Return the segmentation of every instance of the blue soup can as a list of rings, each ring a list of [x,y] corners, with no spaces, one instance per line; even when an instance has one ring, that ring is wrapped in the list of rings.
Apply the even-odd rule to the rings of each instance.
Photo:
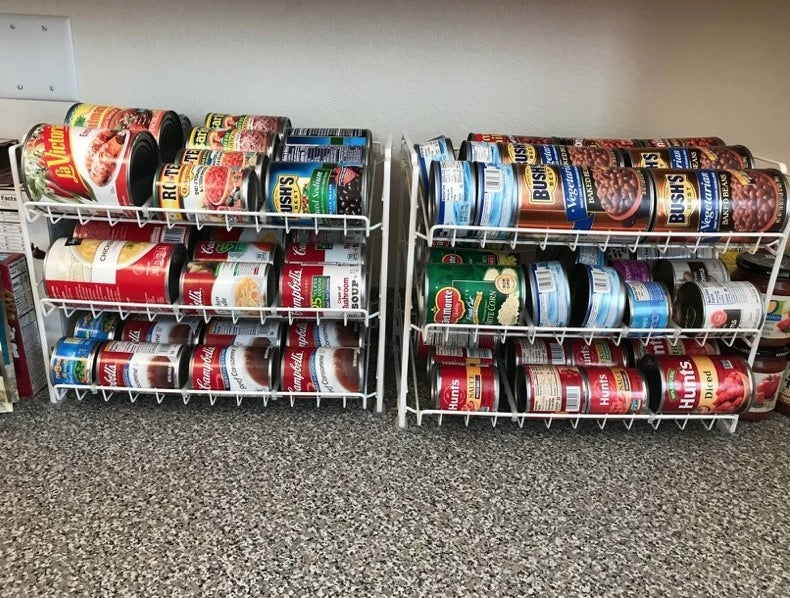
[[[445,162],[455,160],[454,152],[451,140],[443,136],[441,136],[415,145],[415,149],[417,156],[420,173],[420,177],[424,195],[428,194],[429,173],[432,162]]]
[[[610,267],[598,267],[581,264],[577,264],[572,270],[570,276],[574,282],[571,291],[571,326],[599,328],[615,328],[621,325],[626,303],[626,292],[624,283],[618,271]]]
[[[438,226],[449,225],[471,226],[475,223],[477,196],[477,188],[473,164],[465,161],[431,162],[429,180],[429,191],[427,201],[429,224]],[[434,236],[443,237],[451,237],[455,231],[441,230]],[[459,230],[455,232],[457,237],[463,237],[471,235],[470,231]]]
[[[79,314],[74,324],[72,336],[75,337],[105,340],[112,340],[116,339],[123,323],[123,321],[118,313],[103,312],[95,316],[87,312]]]
[[[511,227],[515,226],[519,208],[519,195],[513,167],[509,164],[497,164],[475,163],[477,186],[477,200],[475,224],[482,227]],[[505,231],[492,231],[487,234],[488,238],[503,238],[512,234]]]
[[[571,298],[568,278],[561,262],[557,261],[533,263],[524,268],[528,282],[526,288],[527,296],[526,305],[534,324],[543,327],[566,327],[569,322]]]
[[[646,329],[667,328],[671,320],[671,301],[667,287],[660,282],[644,281],[626,281],[627,304],[623,321],[629,328],[640,329]],[[640,334],[632,333],[628,336],[646,336],[646,333]]]
[[[50,360],[50,377],[53,385],[64,384],[89,386],[94,383],[95,364],[97,354],[104,341],[96,339],[69,337],[63,337],[55,344]]]

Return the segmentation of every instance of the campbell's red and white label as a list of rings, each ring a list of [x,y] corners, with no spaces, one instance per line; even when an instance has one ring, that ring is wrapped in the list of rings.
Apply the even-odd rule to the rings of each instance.
[[[564,349],[561,343],[552,340],[537,338],[532,342],[524,338],[517,338],[512,340],[515,358],[514,366],[518,367],[524,365],[566,365],[566,358]]]
[[[639,370],[631,368],[615,367],[589,367],[584,370],[587,377],[589,390],[587,405],[587,413],[596,414],[639,414],[647,408],[648,400],[646,383]]]
[[[198,319],[188,318],[179,322],[174,319],[161,319],[150,321],[146,318],[133,316],[124,322],[120,340],[133,342],[166,343],[189,345],[195,344],[198,330],[202,322]]]
[[[364,263],[363,246],[355,243],[297,243],[291,242],[286,245],[285,256],[285,261],[289,263],[308,264],[319,263],[345,265],[360,265]]]
[[[585,398],[582,374],[577,367],[538,366],[524,366],[526,388],[523,396],[526,398],[525,411],[532,413],[578,413],[583,411]]]
[[[257,242],[202,241],[196,244],[193,254],[194,261],[225,261],[276,264],[276,245],[272,243]]]
[[[135,343],[123,341],[110,341],[101,348],[96,359],[96,379],[99,386],[138,388],[180,388],[184,383],[179,378],[184,351],[182,345],[142,343]]]
[[[181,300],[184,305],[211,306],[219,308],[254,307],[266,307],[269,302],[268,291],[270,284],[270,265],[233,262],[200,262],[194,261],[187,264],[181,280]]]
[[[300,321],[296,320],[288,328],[285,346],[302,348],[307,347],[346,347],[357,348],[361,346],[361,332],[358,324],[349,324],[345,325],[341,322],[325,320],[320,323],[309,321]]]
[[[360,266],[286,264],[282,268],[280,290],[282,307],[291,308],[328,308],[359,309],[363,307],[364,299],[364,269]]]
[[[269,347],[258,347],[198,345],[194,350],[191,362],[191,387],[196,390],[262,391],[272,389],[272,359],[275,352]]]
[[[628,361],[625,352],[622,347],[607,339],[595,339],[588,345],[584,339],[569,339],[566,343],[566,348],[570,364],[577,366],[626,366]]]
[[[340,348],[318,347],[316,348],[286,348],[282,355],[281,372],[281,390],[285,392],[305,393],[314,392],[347,394],[362,392],[362,380],[360,364],[361,350],[352,348]]]
[[[206,326],[203,343],[207,345],[232,346],[269,346],[280,347],[285,324],[278,321],[268,321],[264,323],[240,320],[234,323],[230,320],[218,319],[212,319]]]
[[[190,233],[190,228],[183,225],[173,225],[169,227],[165,224],[148,223],[141,226],[135,223],[120,222],[113,225],[107,222],[99,220],[92,220],[85,223],[79,223],[75,226],[72,236],[76,238],[83,238],[109,240],[141,241],[155,243],[188,244]]]
[[[498,404],[498,395],[497,372],[495,368],[478,365],[452,365],[442,364],[434,369],[434,400],[437,409],[452,411],[496,412]]]

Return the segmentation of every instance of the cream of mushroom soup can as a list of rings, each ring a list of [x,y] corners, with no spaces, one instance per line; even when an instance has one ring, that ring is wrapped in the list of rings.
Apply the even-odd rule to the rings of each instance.
[[[203,337],[202,344],[224,346],[249,346],[278,347],[282,345],[287,325],[282,321],[268,319],[262,323],[252,320],[240,320],[236,322],[222,318],[212,318],[206,325]]]
[[[284,263],[280,277],[280,306],[285,308],[338,309],[361,309],[366,305],[365,268],[359,265],[313,264],[298,264]]]
[[[185,383],[188,371],[190,348],[179,344],[136,343],[124,341],[108,341],[100,349],[96,358],[96,383],[101,386],[152,389],[160,388],[175,389],[181,388]]]
[[[291,393],[326,393],[349,394],[364,392],[363,386],[364,374],[363,354],[360,349],[352,348],[318,347],[299,348],[289,347],[284,350],[281,362],[281,391]]]
[[[271,390],[276,382],[277,366],[277,349],[272,347],[244,346],[226,346],[198,345],[193,351],[190,363],[191,388],[195,390],[210,391],[224,391],[255,392]]]

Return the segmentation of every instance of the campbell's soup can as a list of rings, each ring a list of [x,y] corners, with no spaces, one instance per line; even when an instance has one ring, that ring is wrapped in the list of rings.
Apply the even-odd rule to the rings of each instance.
[[[591,414],[637,414],[645,412],[648,407],[648,398],[647,385],[641,372],[637,368],[614,367],[586,367],[583,372],[587,383],[586,394],[588,398],[585,412]]]
[[[66,125],[96,129],[127,130],[135,132],[148,132],[154,138],[161,161],[166,162],[171,161],[178,150],[183,146],[184,138],[181,120],[176,112],[169,110],[138,108],[128,108],[80,103],[76,103],[69,108],[64,121]]]
[[[297,320],[288,326],[285,338],[285,346],[299,348],[312,347],[339,347],[362,348],[364,343],[363,333],[358,323],[343,324],[341,321],[325,320],[319,323],[312,321],[303,321]]]
[[[335,393],[340,394],[363,393],[364,369],[362,350],[355,348],[318,347],[300,348],[288,347],[283,350],[281,362],[281,391],[288,393]]]
[[[762,297],[757,288],[750,282],[729,282],[725,283],[709,282],[687,282],[680,287],[676,295],[675,320],[681,327],[693,329],[711,328],[718,329],[761,329],[764,317],[764,306]]]
[[[173,318],[162,318],[151,320],[144,316],[131,316],[123,322],[119,340],[139,343],[143,342],[165,344],[175,344],[192,345],[197,344],[202,333],[204,324],[203,320],[196,318],[185,318],[179,321]]]
[[[189,366],[192,390],[219,391],[244,391],[249,392],[268,391],[274,388],[278,369],[275,365],[277,361],[277,349],[273,347],[243,346],[224,346],[198,345],[193,350]]]
[[[659,357],[647,356],[641,360],[639,366],[646,378],[650,399],[650,409],[657,413],[671,413],[732,414],[747,411],[753,400],[755,385],[751,369],[745,360],[736,356],[697,356],[684,355]]]
[[[255,115],[236,115],[220,113],[208,113],[204,120],[204,127],[210,129],[240,129],[273,132],[281,134],[291,126],[290,118],[283,116]]]
[[[564,327],[569,324],[571,307],[570,290],[569,280],[561,262],[557,261],[531,263],[524,269],[527,279],[526,290],[526,308],[536,326],[555,327]]]
[[[240,320],[236,322],[221,318],[212,318],[206,325],[201,344],[223,346],[247,346],[278,347],[282,346],[286,330],[286,324],[282,321],[268,319],[262,323],[251,320]]]
[[[269,264],[277,268],[282,262],[282,250],[278,244],[263,242],[245,242],[201,241],[196,244],[193,254],[193,260],[205,262],[221,262],[225,261],[249,263]]]
[[[621,325],[626,305],[626,290],[624,282],[616,269],[609,267],[599,267],[577,264],[571,271],[570,278],[576,282],[571,288],[571,314],[570,321],[572,326],[602,328],[613,328]]]
[[[745,146],[738,146],[642,148],[629,149],[625,151],[631,166],[643,168],[696,169],[711,169],[715,170],[728,169],[747,169],[753,167],[754,161],[751,153]]]
[[[280,144],[277,149],[277,160],[287,162],[309,162],[332,163],[346,165],[355,165],[360,166],[368,164],[369,156],[367,146],[328,145]]]
[[[253,227],[233,227],[229,229],[225,227],[218,227],[208,226],[206,230],[205,238],[212,241],[221,242],[267,243],[276,244],[282,246],[284,242],[285,235],[283,229],[262,229],[258,231]]]
[[[365,270],[363,266],[357,265],[311,264],[296,264],[284,263],[280,277],[280,306],[286,308],[302,308],[361,309],[366,305]]]
[[[262,178],[265,167],[268,163],[268,158],[263,154],[252,152],[194,149],[183,149],[178,152],[174,160],[175,165],[187,163],[212,166],[221,166],[235,169],[252,168],[260,181]]]
[[[673,296],[684,283],[690,281],[724,283],[730,281],[730,274],[725,264],[721,261],[716,259],[694,260],[684,260],[673,259],[669,260],[659,260],[653,266],[653,280],[663,283]]]
[[[565,350],[562,343],[552,339],[542,338],[536,338],[531,341],[526,338],[513,338],[507,343],[505,357],[509,373],[514,374],[517,369],[524,365],[554,365],[561,366],[568,365]]]
[[[429,376],[431,383],[431,397],[436,409],[448,411],[497,412],[499,406],[500,386],[496,368],[480,365],[464,365],[434,364],[430,371]]]
[[[472,163],[463,161],[446,161],[444,162],[431,162],[429,169],[429,174],[427,206],[429,225],[435,225],[439,226],[450,225],[469,226],[475,224],[477,213],[477,206],[478,196],[475,169]],[[462,237],[473,235],[472,231],[460,230],[441,230],[434,236],[445,237],[457,236]]]
[[[480,334],[475,332],[461,331],[436,330],[423,333],[422,331],[418,334],[416,351],[419,358],[426,358],[429,354],[431,347],[435,346],[458,347],[477,347],[482,348],[497,349],[499,345],[499,339],[497,335],[489,334]]]
[[[176,164],[166,163],[159,168],[154,179],[153,194],[157,206],[166,210],[187,210],[168,213],[173,219],[217,223],[239,223],[246,222],[251,218],[243,212],[256,212],[259,208],[259,185],[257,177],[251,168],[230,168],[222,166],[209,166],[194,164]],[[196,210],[210,211],[208,213],[192,213]]]
[[[114,225],[100,220],[89,220],[91,221],[76,224],[71,236],[75,238],[82,238],[110,240],[141,241],[145,242],[179,244],[185,245],[188,249],[193,246],[196,233],[195,227],[175,224],[171,225],[152,223],[140,224],[127,222],[119,222]]]
[[[356,243],[297,243],[289,242],[285,248],[285,262],[293,264],[324,264],[347,265],[364,265],[365,261],[364,252],[364,246]]]
[[[179,344],[136,343],[124,341],[108,341],[100,349],[96,358],[96,381],[99,386],[151,389],[178,389],[183,387],[188,374],[190,348]]]
[[[216,309],[211,310],[218,314],[227,314],[234,308],[261,308],[269,306],[274,298],[275,288],[275,278],[270,264],[227,262],[205,262],[191,261],[186,264],[180,279],[181,303],[185,306],[209,306]]]
[[[654,337],[647,340],[632,339],[629,346],[633,357],[634,364],[646,355],[653,355],[658,357],[665,356],[692,355],[718,355],[720,351],[718,344],[711,341],[707,341],[701,344],[697,340],[689,338],[683,338],[671,339],[663,337]]]
[[[31,129],[22,144],[20,176],[23,189],[32,202],[45,199],[59,202],[114,206],[142,206],[150,196],[150,188],[158,163],[158,148],[152,135],[144,131],[135,132],[127,130],[93,129],[52,124],[38,124]]]
[[[123,324],[123,321],[118,313],[104,312],[95,315],[86,312],[78,314],[72,329],[72,337],[87,338],[102,340],[114,340],[118,336]]]
[[[483,133],[469,133],[467,137],[467,141],[476,141],[500,143],[515,143],[538,144],[550,144],[554,143],[554,137],[517,135],[507,134]]]
[[[262,154],[271,160],[273,156],[278,138],[278,134],[274,132],[249,129],[228,128],[224,129],[214,129],[195,127],[191,132],[186,142],[186,149],[197,149],[231,151],[253,152]]]
[[[516,370],[515,387],[518,412],[535,413],[583,413],[586,408],[585,383],[582,372],[579,368],[566,366],[534,365],[526,365]]]
[[[483,348],[435,346],[431,348],[427,361],[427,372],[430,377],[431,369],[434,364],[443,365],[482,366],[495,367],[496,363],[496,358],[493,349]]]
[[[178,280],[187,256],[185,246],[178,244],[135,242],[115,240],[75,239],[59,238],[52,243],[44,262],[44,284],[47,295],[52,298],[90,301],[127,302],[158,304],[171,304],[178,298]]]
[[[89,338],[63,337],[57,341],[50,357],[50,379],[53,385],[65,384],[70,385],[81,385],[88,386],[93,384],[95,380],[95,368],[96,356],[104,341],[99,339]]]
[[[611,340],[598,338],[592,340],[588,343],[582,338],[566,339],[563,344],[568,365],[583,367],[596,366],[612,366],[629,367],[629,356],[624,347],[615,343]]]

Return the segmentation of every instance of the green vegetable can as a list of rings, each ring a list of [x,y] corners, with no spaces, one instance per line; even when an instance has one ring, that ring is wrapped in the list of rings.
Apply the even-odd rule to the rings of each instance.
[[[458,264],[460,265],[428,264],[426,270],[424,289],[420,305],[425,323],[506,326],[519,324],[523,319],[525,292],[525,278],[521,268],[507,266]]]
[[[57,342],[53,350],[50,361],[50,377],[53,385],[65,384],[72,385],[89,386],[95,382],[94,373],[97,353],[105,341],[96,339],[72,337],[64,337]]]

